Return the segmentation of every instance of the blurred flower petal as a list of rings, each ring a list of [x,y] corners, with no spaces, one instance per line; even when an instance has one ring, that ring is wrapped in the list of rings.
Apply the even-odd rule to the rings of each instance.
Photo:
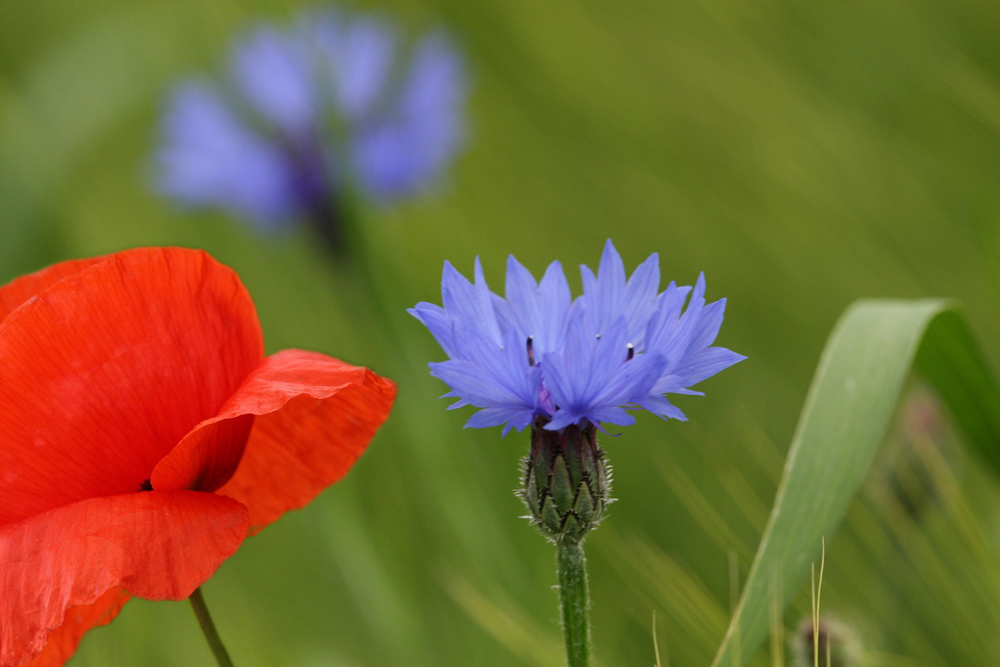
[[[278,145],[255,134],[232,113],[217,91],[204,83],[194,82],[179,87],[173,94],[163,121],[164,145],[157,154],[158,188],[164,194],[189,207],[215,207],[228,210],[265,228],[269,228],[298,213],[303,204],[296,188],[298,178],[293,160]]]
[[[232,56],[234,77],[246,99],[267,119],[293,138],[308,138],[316,125],[319,102],[313,74],[315,54],[311,52],[310,44],[298,35],[286,33],[263,24],[235,46]]]
[[[465,140],[463,108],[467,92],[463,60],[443,33],[437,32],[425,37],[418,46],[405,83],[395,103],[390,106],[384,122],[361,129],[353,144],[354,159],[361,184],[374,196],[381,199],[392,199],[412,194],[428,187],[439,178],[442,170],[454,157]]]
[[[464,106],[468,93],[463,59],[441,30],[421,38],[398,85],[393,74],[399,58],[396,33],[388,23],[370,16],[314,11],[305,13],[294,30],[263,24],[237,42],[233,50],[231,70],[237,99],[224,99],[215,85],[194,79],[175,89],[162,122],[162,145],[157,154],[157,187],[161,193],[191,207],[224,209],[266,230],[285,226],[296,218],[335,208],[351,177],[365,195],[386,202],[413,195],[432,187],[465,142]]]
[[[326,57],[334,93],[334,102],[342,114],[353,123],[364,123],[385,91],[396,53],[396,35],[389,25],[374,18],[360,17],[353,19],[330,15],[319,19],[317,26],[318,45]]]

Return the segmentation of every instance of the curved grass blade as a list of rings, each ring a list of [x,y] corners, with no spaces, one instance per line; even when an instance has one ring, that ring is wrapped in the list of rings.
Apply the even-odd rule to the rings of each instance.
[[[794,436],[774,506],[733,619],[712,666],[747,665],[768,636],[772,590],[783,590],[782,610],[808,575],[811,563],[817,559],[823,537],[831,538],[863,481],[878,447],[884,437],[910,371],[915,367],[936,387],[968,443],[995,473],[1000,474],[1000,388],[960,314],[955,311],[953,302],[941,300],[899,301],[866,300],[853,304],[840,319],[826,344]]]

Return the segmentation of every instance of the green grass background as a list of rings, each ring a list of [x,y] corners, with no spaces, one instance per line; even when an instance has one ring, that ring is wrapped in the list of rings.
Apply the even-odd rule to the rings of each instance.
[[[60,259],[152,244],[202,247],[239,271],[258,305],[270,352],[290,346],[316,349],[375,369],[400,383],[394,415],[348,478],[246,543],[204,589],[236,664],[317,667],[562,665],[553,549],[520,518],[525,511],[512,493],[527,437],[461,429],[468,411],[447,412],[424,362],[443,358],[427,332],[402,310],[420,300],[437,301],[443,259],[468,272],[477,253],[494,288],[501,288],[505,255],[513,253],[538,275],[550,260],[596,265],[604,238],[612,237],[630,268],[656,250],[665,279],[690,284],[705,270],[711,298],[730,298],[720,342],[750,359],[702,385],[708,396],[677,399],[692,421],[665,423],[649,415],[604,445],[614,466],[616,505],[589,542],[595,652],[602,667],[652,665],[651,616],[655,608],[674,665],[708,665],[726,627],[730,602],[729,552],[745,575],[767,516],[790,438],[826,334],[847,304],[862,296],[957,296],[992,361],[1000,349],[1000,4],[970,0],[939,2],[482,0],[391,0],[351,4],[397,19],[411,35],[444,23],[464,46],[473,74],[470,146],[437,194],[390,210],[366,209],[363,228],[383,290],[382,309],[365,296],[355,276],[330,264],[307,232],[262,239],[222,214],[187,214],[150,194],[150,156],[166,89],[180,76],[222,70],[231,37],[260,19],[290,20],[300,3],[257,0],[0,0],[0,276],[6,279]],[[942,454],[905,463],[933,479],[928,507],[908,514],[886,481],[910,450],[898,432],[840,534],[829,543],[824,605],[859,633],[870,665],[995,665],[1000,659],[1000,559],[996,485],[943,436],[930,450]],[[133,601],[113,624],[88,635],[72,665],[208,666],[212,659],[186,603]],[[791,634],[808,606],[807,597],[785,616]]]

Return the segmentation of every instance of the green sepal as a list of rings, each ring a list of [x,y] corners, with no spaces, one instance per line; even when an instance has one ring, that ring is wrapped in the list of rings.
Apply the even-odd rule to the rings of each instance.
[[[545,422],[540,421],[533,426],[531,454],[523,460],[522,487],[518,492],[528,508],[531,521],[550,539],[557,542],[578,542],[599,523],[610,501],[610,472],[596,438],[596,430],[591,424],[583,427],[573,425],[559,431],[544,430]]]

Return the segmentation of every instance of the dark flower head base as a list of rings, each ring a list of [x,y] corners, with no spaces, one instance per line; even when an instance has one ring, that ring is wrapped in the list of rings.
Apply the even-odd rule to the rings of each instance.
[[[529,509],[531,523],[537,526],[544,535],[555,542],[579,542],[600,522],[611,499],[611,471],[597,442],[596,429],[591,423],[584,426],[571,425],[559,431],[545,430],[545,420],[539,420],[532,429],[531,453],[523,459],[523,487],[517,492]]]

